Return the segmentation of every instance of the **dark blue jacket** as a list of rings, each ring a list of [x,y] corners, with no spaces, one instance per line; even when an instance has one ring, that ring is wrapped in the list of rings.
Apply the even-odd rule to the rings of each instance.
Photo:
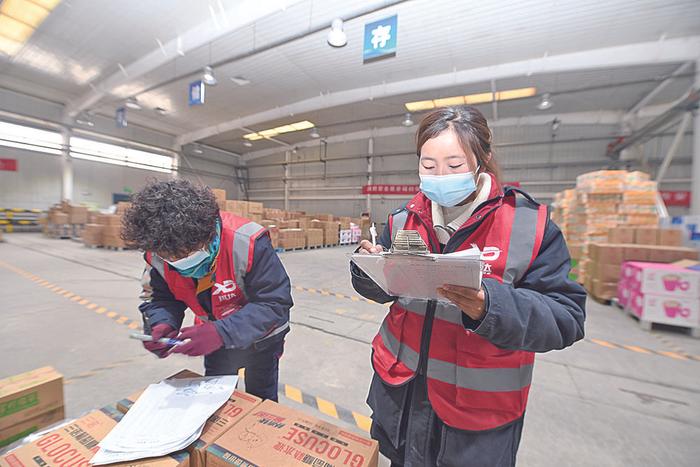
[[[259,341],[271,329],[288,324],[290,309],[293,305],[290,282],[288,275],[272,246],[268,235],[262,235],[255,241],[254,258],[252,268],[245,278],[245,287],[248,303],[236,312],[214,323],[227,348],[247,349]],[[165,323],[177,330],[181,327],[187,305],[174,297],[164,279],[155,268],[147,267],[144,273],[142,298],[144,302],[139,307],[143,315],[146,332],[150,333],[150,327],[160,323]],[[199,294],[197,299],[205,310],[211,311],[211,288]],[[265,340],[265,345],[285,337],[286,331]]]
[[[548,219],[542,244],[539,253],[528,271],[518,283],[513,285],[502,284],[494,279],[484,279],[483,286],[486,296],[486,313],[481,321],[475,322],[465,314],[463,320],[465,327],[472,329],[495,345],[506,349],[542,352],[565,348],[584,337],[585,306],[586,292],[580,285],[569,279],[570,257],[563,235],[554,222]],[[351,262],[352,284],[356,291],[366,298],[381,303],[391,302],[397,298],[387,294],[355,265]],[[378,241],[387,250],[391,247],[390,233],[387,226]]]

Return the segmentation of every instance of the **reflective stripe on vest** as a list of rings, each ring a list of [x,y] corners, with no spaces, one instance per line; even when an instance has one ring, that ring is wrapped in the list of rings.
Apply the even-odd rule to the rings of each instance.
[[[537,208],[532,206],[529,200],[516,196],[515,203],[515,210],[510,238],[509,240],[508,255],[502,279],[505,284],[515,284],[521,280],[530,264],[532,257],[534,245],[537,240],[537,222],[539,213]]]
[[[436,305],[435,318],[443,320],[454,324],[463,325],[462,316],[463,313],[459,307],[451,303],[440,301],[438,301]],[[397,301],[400,306],[406,310],[420,315],[425,316],[427,309],[427,300],[416,299],[400,297]]]
[[[468,390],[488,392],[503,392],[518,391],[522,388],[530,385],[532,380],[533,364],[523,365],[517,368],[478,368],[462,367],[455,364],[435,359],[429,357],[427,367],[427,377]],[[379,332],[385,347],[413,372],[417,371],[419,360],[419,353],[407,346],[400,343],[386,327],[382,326]]]
[[[248,222],[235,230],[233,244],[233,258],[234,270],[233,270],[235,281],[242,293],[247,299],[247,294],[245,290],[245,277],[251,264],[252,254],[250,250],[254,246],[255,238],[252,236],[265,228],[254,222]]]

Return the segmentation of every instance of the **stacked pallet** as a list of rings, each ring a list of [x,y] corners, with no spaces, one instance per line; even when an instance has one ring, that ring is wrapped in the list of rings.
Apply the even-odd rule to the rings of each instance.
[[[649,175],[641,172],[629,172],[621,170],[604,170],[584,174],[578,177],[576,189],[572,192],[565,192],[560,197],[562,228],[570,249],[577,254],[577,258],[572,254],[574,274],[579,282],[585,283],[589,260],[589,246],[594,243],[604,243],[608,241],[608,233],[612,228],[623,227],[655,226],[659,223],[655,204],[657,195],[656,183],[649,180]]]

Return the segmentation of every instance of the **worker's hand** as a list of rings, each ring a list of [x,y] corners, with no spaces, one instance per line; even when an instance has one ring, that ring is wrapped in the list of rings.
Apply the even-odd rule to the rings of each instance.
[[[358,253],[363,254],[375,254],[380,253],[384,251],[384,247],[380,244],[374,245],[368,240],[365,239],[361,241],[359,248]]]
[[[176,339],[187,341],[183,344],[173,346],[171,353],[179,353],[191,356],[198,356],[207,355],[223,347],[223,341],[216,328],[213,322],[205,322],[204,324],[183,328]]]
[[[474,320],[478,320],[482,319],[485,313],[485,294],[482,288],[478,290],[455,285],[444,285],[437,289],[438,293],[448,299],[456,305],[467,315]]]
[[[175,338],[177,331],[169,325],[164,323],[160,323],[152,327],[151,334],[154,340],[162,338]],[[169,355],[168,351],[170,346],[166,344],[155,342],[143,342],[143,346],[149,351],[160,358],[164,358]]]

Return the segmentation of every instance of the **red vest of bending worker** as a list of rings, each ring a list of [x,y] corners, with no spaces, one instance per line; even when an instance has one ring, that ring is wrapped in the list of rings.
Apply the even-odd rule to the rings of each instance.
[[[425,365],[429,402],[444,424],[463,430],[478,431],[490,430],[510,423],[522,417],[525,410],[533,371],[534,353],[501,349],[463,325],[461,309],[450,302],[400,298],[393,303],[373,343],[373,367],[382,380],[390,385],[401,386],[414,378],[419,367],[423,339],[430,338]],[[454,251],[469,249],[475,245],[482,251],[483,277],[495,279],[502,283],[515,284],[525,274],[537,255],[543,239],[548,209],[509,190],[504,196],[494,179],[491,198],[499,198],[476,211],[460,229],[475,229]],[[397,230],[417,230],[432,252],[440,252],[431,217],[431,202],[419,192],[404,209],[393,214],[389,221],[392,242]],[[430,332],[430,336],[423,336],[424,329]]]
[[[146,252],[146,261],[160,273],[176,299],[186,304],[200,320],[221,319],[237,311],[248,303],[245,291],[244,277],[252,268],[254,257],[255,240],[262,234],[267,234],[267,230],[259,224],[223,211],[219,214],[222,222],[220,244],[220,251],[216,261],[215,281],[212,287],[212,316],[210,316],[197,300],[197,290],[195,281],[191,278],[181,276],[177,271],[159,257],[150,252]]]

